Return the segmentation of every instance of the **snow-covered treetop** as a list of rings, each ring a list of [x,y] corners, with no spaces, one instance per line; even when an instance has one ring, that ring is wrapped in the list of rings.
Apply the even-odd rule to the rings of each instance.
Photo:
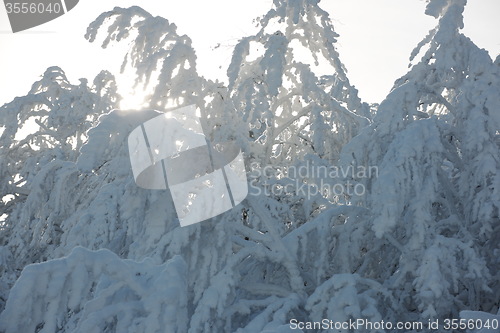
[[[468,0],[427,0],[426,14],[437,18],[444,15],[451,8],[455,6],[459,9],[463,10]]]
[[[424,45],[430,43],[430,47],[423,59],[431,59],[428,57],[434,53],[439,45],[446,45],[457,41],[455,41],[459,34],[459,30],[464,27],[463,14],[467,0],[428,0],[428,2],[425,13],[436,18],[439,18],[439,23],[437,27],[431,30],[427,36],[421,41],[413,51],[410,60],[413,60],[421,50]]]
[[[295,39],[302,45],[301,51],[309,53],[314,60],[314,65],[318,66],[320,62],[326,62],[331,66],[337,76],[343,81],[347,80],[346,71],[334,46],[337,41],[338,34],[334,30],[328,13],[318,6],[319,0],[294,0],[290,1],[280,0],[274,0],[274,7],[260,20],[260,24],[263,28],[258,35],[260,37],[264,34],[269,34],[274,33],[277,28],[283,30],[285,36],[290,42]],[[293,45],[297,50],[297,45]]]
[[[196,71],[196,56],[189,37],[177,34],[176,25],[161,17],[155,17],[140,7],[135,6],[128,8],[116,7],[112,10],[102,14],[93,22],[89,26],[85,36],[91,43],[96,40],[98,32],[102,30],[107,26],[107,34],[102,43],[102,47],[106,48],[112,42],[119,42],[126,39],[134,38],[130,49],[125,55],[121,70],[124,71],[129,63],[135,70],[137,75],[136,86],[140,84],[152,94],[148,99],[152,108],[163,109],[169,102],[180,105],[193,103],[192,94],[197,91],[200,85],[200,79]]]
[[[93,86],[89,88],[87,79],[80,79],[80,85],[74,85],[69,82],[63,70],[56,65],[47,69],[40,80],[35,82],[26,96],[17,98],[1,107],[0,124],[6,128],[0,140],[16,140],[23,139],[31,144],[35,144],[38,149],[47,147],[40,142],[51,142],[49,146],[54,144],[54,140],[60,144],[64,144],[71,136],[84,134],[87,129],[94,125],[99,114],[109,111],[119,100],[113,74],[103,70],[93,81]],[[39,131],[31,135],[22,134],[18,132],[30,122],[39,126]],[[80,136],[74,139],[82,141]],[[47,140],[48,136],[52,138]],[[53,130],[57,127],[57,131]]]
[[[256,35],[245,37],[235,47],[231,63],[228,69],[229,87],[235,107],[242,113],[242,120],[249,125],[248,131],[250,139],[266,145],[263,159],[276,158],[289,161],[299,159],[310,153],[325,157],[331,161],[335,159],[340,146],[356,134],[358,129],[368,123],[364,117],[370,117],[368,105],[361,102],[354,87],[348,81],[345,69],[334,46],[337,37],[328,14],[318,6],[318,1],[288,1],[276,0],[272,9],[259,20],[260,30]]]

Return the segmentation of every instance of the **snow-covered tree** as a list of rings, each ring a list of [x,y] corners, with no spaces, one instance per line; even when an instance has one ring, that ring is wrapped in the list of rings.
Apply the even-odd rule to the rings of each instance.
[[[118,97],[113,76],[109,72],[103,71],[95,79],[92,87],[88,87],[86,79],[81,79],[79,85],[73,85],[69,83],[63,71],[57,67],[50,67],[45,72],[41,80],[34,83],[28,94],[2,106],[0,112],[0,119],[3,130],[0,138],[2,153],[1,175],[3,180],[2,185],[2,197],[11,195],[16,196],[25,196],[29,191],[26,184],[40,169],[44,165],[54,159],[69,160],[75,160],[78,154],[78,150],[86,139],[86,131],[95,124],[99,115],[108,111],[116,104]],[[9,199],[12,205],[17,202]]]
[[[317,0],[289,1],[275,0],[273,8],[258,22],[261,28],[256,35],[243,38],[235,47],[231,64],[228,69],[229,87],[235,106],[244,122],[248,124],[247,131],[243,134],[258,144],[252,152],[253,158],[262,163],[290,162],[302,158],[307,154],[314,154],[332,163],[337,157],[340,148],[356,134],[358,129],[367,123],[366,117],[370,117],[368,105],[361,102],[354,87],[348,81],[345,69],[334,46],[338,36],[334,31],[327,13],[319,7]]]
[[[214,82],[199,76],[196,67],[196,55],[190,38],[185,35],[179,35],[175,24],[162,17],[154,16],[137,6],[127,8],[116,7],[110,11],[103,13],[89,25],[85,37],[90,42],[94,42],[99,39],[100,32],[106,32],[101,45],[105,49],[112,43],[128,43],[130,46],[125,55],[120,71],[135,74],[135,89],[142,90],[145,95],[145,107],[157,110],[164,111],[174,108],[193,104],[200,108],[205,132],[212,137],[218,135],[226,138],[232,135],[227,133],[214,133],[232,118],[229,114],[233,111],[230,104],[226,87],[218,81]],[[234,122],[225,127],[234,128]]]
[[[0,120],[3,130],[0,140],[1,144],[0,173],[4,181],[0,185],[2,199],[1,206],[2,220],[1,225],[0,244],[9,244],[9,248],[21,248],[33,252],[34,248],[30,248],[30,243],[21,242],[12,235],[17,230],[35,230],[48,238],[47,226],[38,216],[33,220],[22,221],[19,217],[20,212],[29,210],[30,197],[38,197],[39,200],[49,195],[50,187],[37,188],[36,184],[43,173],[48,186],[50,177],[41,171],[49,164],[76,160],[79,150],[87,139],[87,130],[96,124],[99,115],[108,112],[116,105],[120,98],[116,91],[116,84],[112,75],[105,70],[96,76],[90,88],[86,79],[81,79],[79,85],[73,85],[67,79],[64,72],[58,67],[50,67],[45,72],[41,79],[33,84],[32,88],[26,96],[18,97],[0,108]],[[5,246],[1,255],[4,259],[0,272],[12,283],[14,267],[21,267],[34,261],[29,256],[15,262],[9,250]],[[0,286],[0,298],[6,299],[6,286]],[[0,308],[4,306],[0,301]]]
[[[49,70],[56,78],[34,86],[35,92],[4,106],[4,122],[2,170],[8,170],[19,193],[25,194],[2,211],[8,216],[0,226],[0,332],[281,332],[290,332],[289,319],[304,321],[364,319],[374,322],[426,321],[430,318],[458,318],[469,314],[497,313],[499,294],[499,117],[500,65],[459,32],[465,0],[430,0],[426,11],[440,20],[438,24],[413,52],[411,70],[397,82],[371,121],[371,113],[350,84],[334,46],[336,36],[327,16],[315,0],[274,0],[274,8],[260,20],[261,31],[238,42],[228,71],[229,86],[207,80],[196,73],[196,56],[188,37],[177,35],[175,24],[137,8],[116,8],[98,17],[88,28],[87,39],[96,41],[105,29],[103,47],[114,41],[132,43],[121,70],[137,73],[137,85],[149,93],[147,110],[110,110],[118,98],[110,73],[102,73],[92,87],[70,85],[58,68]],[[236,141],[246,154],[253,191],[239,207],[202,223],[180,228],[169,190],[146,190],[136,186],[130,165],[127,138],[132,130],[170,109],[192,104],[200,109],[205,133],[214,142]],[[350,181],[365,188],[364,196],[337,196],[294,192],[303,184],[307,188],[326,180],[329,186],[345,180],[307,174],[299,183],[283,171],[295,167],[333,167],[336,160],[343,169],[376,166],[378,174],[348,172]],[[38,143],[39,148],[27,151],[12,162],[6,156],[17,149],[18,117],[35,117],[38,132],[22,145]],[[43,107],[55,99],[61,105],[75,102],[76,116],[66,115],[61,107]],[[36,159],[30,170],[16,169],[28,156]],[[288,184],[291,190],[265,194],[268,187],[282,188]],[[33,105],[39,105],[47,114],[36,119]]]
[[[91,42],[95,41],[100,30],[107,26],[107,35],[102,42],[102,47],[107,48],[111,42],[131,41],[131,46],[124,58],[121,69],[123,71],[130,67],[135,71],[137,76],[135,85],[137,89],[142,88],[151,94],[146,99],[150,107],[163,110],[166,106],[187,105],[196,103],[195,97],[200,89],[201,81],[196,71],[196,56],[189,37],[177,34],[175,25],[161,17],[154,17],[140,7],[135,6],[126,9],[117,7],[110,11],[103,13],[93,22],[89,25],[85,37]]]
[[[493,254],[497,251],[498,227],[498,192],[494,183],[498,181],[498,157],[499,93],[498,71],[486,51],[480,49],[458,30],[464,26],[462,14],[466,1],[450,0],[446,1],[429,1],[426,13],[439,18],[439,23],[418,46],[412,54],[412,61],[420,53],[421,58],[404,77],[398,80],[388,97],[380,104],[374,122],[344,148],[342,159],[343,165],[377,165],[380,171],[379,177],[372,179],[356,179],[368,189],[369,195],[354,201],[373,210],[371,228],[375,234],[373,244],[386,243],[392,248],[385,260],[385,271],[377,278],[387,283],[405,312],[421,311],[423,317],[456,317],[459,311],[465,308],[490,310],[498,305],[498,261]]]
[[[327,13],[318,6],[319,1],[276,1],[268,13],[258,20],[259,32],[255,35],[242,38],[235,47],[228,73],[231,101],[236,111],[233,115],[236,119],[233,123],[238,124],[237,139],[246,149],[248,163],[258,175],[252,179],[254,186],[269,194],[276,217],[287,225],[287,229],[294,228],[311,219],[333,201],[340,199],[336,196],[315,190],[322,184],[333,187],[338,180],[315,176],[310,173],[299,179],[287,174],[287,169],[312,168],[328,168],[337,160],[340,150],[362,127],[367,125],[371,116],[368,105],[361,102],[354,87],[350,83],[335,47],[337,37]],[[299,194],[303,182],[308,190],[306,194]],[[309,196],[309,189],[313,189],[316,193]],[[262,169],[273,170],[265,175]],[[284,194],[284,188],[290,189]]]

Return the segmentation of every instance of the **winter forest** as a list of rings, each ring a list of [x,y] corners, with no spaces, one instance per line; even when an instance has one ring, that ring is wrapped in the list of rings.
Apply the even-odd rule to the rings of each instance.
[[[337,36],[330,17],[317,0],[274,0],[273,8],[256,20],[258,33],[238,40],[227,68],[228,84],[199,76],[196,65],[197,57],[190,38],[177,32],[175,23],[137,7],[115,8],[90,22],[85,38],[96,46],[128,45],[121,70],[135,71],[136,88],[148,92],[147,103],[143,110],[121,110],[115,74],[104,70],[93,79],[69,82],[62,67],[49,67],[26,94],[0,107],[0,209],[0,333],[109,332],[205,332],[272,333],[295,332],[500,332],[500,55],[494,59],[461,32],[466,0],[428,0],[425,14],[435,17],[435,28],[428,32],[410,55],[409,72],[395,80],[392,90],[380,104],[367,104],[359,98],[336,49]],[[205,135],[212,140],[236,142],[244,155],[249,188],[248,197],[233,209],[208,220],[181,228],[169,190],[148,190],[135,185],[126,138],[134,128],[161,114],[190,104],[199,108]],[[366,322],[362,326],[323,325],[326,318],[329,323]],[[447,320],[454,319],[465,326],[447,327]],[[424,326],[396,327],[397,323],[420,323]]]

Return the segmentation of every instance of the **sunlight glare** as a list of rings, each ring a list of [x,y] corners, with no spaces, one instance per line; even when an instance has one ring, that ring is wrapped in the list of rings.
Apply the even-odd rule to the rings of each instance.
[[[122,87],[123,91],[119,91],[119,93],[122,97],[119,104],[120,109],[127,110],[137,110],[144,109],[147,105],[146,98],[147,94],[141,86],[140,84],[134,88],[135,79],[136,77],[135,73],[130,73],[126,72],[119,75],[117,80],[119,84],[117,86]]]
[[[119,107],[124,110],[141,109],[145,108],[147,105],[144,92],[139,88],[134,91],[134,89],[130,89],[129,92],[125,93],[121,93],[122,99],[120,100]]]

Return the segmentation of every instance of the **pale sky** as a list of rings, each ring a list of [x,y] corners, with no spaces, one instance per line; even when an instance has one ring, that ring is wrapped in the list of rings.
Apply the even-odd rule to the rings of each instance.
[[[144,0],[140,2],[129,0],[80,0],[79,4],[65,15],[50,22],[23,32],[13,34],[9,26],[5,8],[0,6],[0,105],[26,93],[47,67],[57,65],[63,69],[72,83],[77,84],[80,77],[88,78],[90,82],[100,70],[107,69],[117,76],[123,53],[116,49],[102,50],[98,43],[89,43],[83,38],[87,25],[101,13],[117,6],[125,7],[138,5],[156,16],[161,16],[176,24],[179,33],[186,34],[191,38],[198,57],[198,71],[207,78],[225,80],[225,71],[230,62],[232,49],[241,37],[253,34],[258,30],[252,22],[254,18],[265,14],[271,7],[272,0],[194,0],[172,1]],[[347,69],[350,81],[358,88],[360,96],[366,102],[379,102],[387,95],[395,79],[407,72],[408,57],[415,46],[438,21],[424,14],[425,0],[322,0],[319,5],[330,14],[335,30],[340,36],[336,46]],[[469,0],[465,15],[465,34],[479,46],[488,50],[493,60],[500,52],[500,0]],[[126,96],[133,93],[130,88],[120,91]]]

